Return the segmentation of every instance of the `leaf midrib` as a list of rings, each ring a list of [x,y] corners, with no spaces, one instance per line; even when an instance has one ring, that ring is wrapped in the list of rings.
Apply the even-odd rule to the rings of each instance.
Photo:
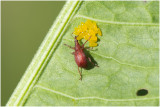
[[[43,68],[42,68],[45,64],[46,60],[48,59],[50,54],[51,54],[51,50],[53,52],[56,48],[53,49],[53,45],[55,47],[54,43],[56,46],[58,41],[56,41],[57,39],[61,38],[62,34],[63,31],[64,33],[65,28],[69,21],[67,20],[71,20],[71,19],[73,15],[77,10],[79,6],[81,3],[81,1],[68,1],[62,10],[59,16],[64,22],[60,22],[60,20],[59,18],[55,19],[57,20],[51,28],[51,29],[48,33],[46,37],[42,43],[40,47],[40,48],[37,53],[34,57],[31,64],[30,64],[21,80],[16,88],[13,93],[7,104],[7,106],[12,105],[12,106],[23,105],[35,83],[36,83],[39,76]],[[56,32],[58,32],[58,34],[56,35],[53,35],[53,33],[55,34],[55,29],[53,29],[57,24],[61,24],[63,26],[57,26],[58,30],[59,28],[60,30],[59,32],[56,28]],[[65,13],[65,17],[66,18],[67,18],[66,20],[62,19],[62,15],[63,17]],[[37,59],[38,61],[40,57],[41,59],[41,60],[37,62]],[[42,51],[46,50],[45,53]],[[25,77],[29,75],[29,79],[28,77]],[[51,41],[52,39],[52,42],[47,42],[50,41]],[[67,9],[65,8],[69,8],[69,10]],[[70,14],[66,15],[68,13]],[[45,46],[47,45],[48,47]],[[34,68],[36,67],[37,69]],[[72,5],[74,6],[71,6]],[[51,45],[48,45],[49,44]]]

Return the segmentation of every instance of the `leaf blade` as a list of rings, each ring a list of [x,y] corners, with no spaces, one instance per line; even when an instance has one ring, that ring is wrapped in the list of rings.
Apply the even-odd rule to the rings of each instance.
[[[66,105],[70,106],[77,105],[75,106],[90,105],[101,105],[99,106],[109,105],[109,106],[113,105],[130,106],[137,105],[141,106],[146,105],[158,105],[159,96],[157,94],[159,89],[158,84],[158,71],[159,65],[158,60],[159,54],[158,40],[159,28],[159,21],[156,16],[160,15],[153,15],[154,8],[158,8],[158,2],[128,2],[130,1],[122,2],[93,2],[84,2],[79,8],[77,13],[74,17],[69,23],[65,31],[63,31],[63,39],[59,42],[58,47],[54,53],[50,52],[51,56],[48,63],[44,67],[43,71],[37,82],[31,90],[27,99],[24,105],[51,105],[61,105],[59,106]],[[77,65],[75,64],[73,56],[70,54],[71,50],[62,45],[65,43],[74,46],[73,38],[70,36],[74,29],[74,27],[77,27],[80,23],[85,21],[86,19],[90,19],[96,21],[99,27],[102,31],[102,37],[100,37],[99,45],[96,49],[98,51],[90,51],[91,56],[97,61],[100,67],[87,70],[83,70],[83,77],[82,81],[79,81],[79,75],[77,71]],[[138,90],[144,88],[150,92],[145,96],[137,96],[136,94]],[[145,9],[149,7],[149,12]],[[108,12],[103,12],[104,9]],[[100,14],[99,9],[102,10]],[[155,14],[158,14],[157,10]]]

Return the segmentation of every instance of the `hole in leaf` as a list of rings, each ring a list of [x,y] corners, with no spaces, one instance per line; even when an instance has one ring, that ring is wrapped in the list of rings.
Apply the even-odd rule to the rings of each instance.
[[[148,90],[146,89],[139,89],[137,92],[137,96],[144,96],[148,94]]]

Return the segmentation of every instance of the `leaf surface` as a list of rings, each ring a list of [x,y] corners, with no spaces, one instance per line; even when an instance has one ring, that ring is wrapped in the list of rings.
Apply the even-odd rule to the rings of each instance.
[[[34,79],[30,84],[33,84],[32,87],[28,87],[28,91],[24,94],[19,104],[27,106],[38,106],[42,105],[57,106],[86,106],[90,105],[95,106],[147,106],[158,106],[159,104],[159,42],[159,1],[118,1],[103,1],[99,2],[95,1],[87,1],[77,5],[77,10],[73,15],[72,19],[69,20],[64,28],[60,33],[61,36],[59,36],[54,45],[48,52],[47,57],[41,65]],[[71,35],[74,30],[81,22],[84,22],[88,19],[95,21],[102,32],[102,37],[98,37],[99,41],[98,42],[99,46],[90,51],[86,55],[92,56],[92,60],[95,60],[100,67],[92,67],[89,69],[82,69],[82,81],[79,80],[78,68],[74,60],[74,56],[71,54],[74,50],[64,46],[65,43],[74,47],[74,40]],[[142,96],[137,94],[140,89],[144,89],[148,91],[147,95]]]

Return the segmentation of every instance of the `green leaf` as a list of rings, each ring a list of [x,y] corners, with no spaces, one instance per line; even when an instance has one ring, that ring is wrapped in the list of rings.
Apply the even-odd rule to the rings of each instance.
[[[66,4],[50,31],[43,42],[33,60],[10,99],[7,105],[12,105],[39,106],[43,105],[56,106],[87,106],[91,105],[98,106],[149,106],[159,106],[159,45],[159,1],[98,1],[87,1],[83,2],[75,1],[68,1]],[[86,55],[91,55],[93,60],[98,63],[99,67],[91,67],[87,69],[82,69],[82,81],[79,80],[78,68],[74,60],[74,56],[71,54],[74,50],[64,46],[65,43],[74,47],[74,40],[71,35],[74,30],[81,22],[84,22],[88,19],[95,21],[102,32],[102,37],[100,37],[98,42],[99,46],[90,51],[88,51]]]

